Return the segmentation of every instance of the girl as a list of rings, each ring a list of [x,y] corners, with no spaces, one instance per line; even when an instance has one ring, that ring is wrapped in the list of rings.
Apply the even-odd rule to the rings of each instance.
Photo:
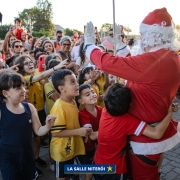
[[[29,56],[24,55],[19,57],[15,60],[15,64],[19,64],[18,69],[19,67],[19,73],[24,76],[24,77],[28,83],[29,95],[29,99],[30,103],[32,103],[37,110],[40,121],[43,126],[46,116],[44,109],[44,98],[43,87],[40,82],[42,80],[48,77],[53,74],[53,72],[58,70],[65,66],[67,62],[65,61],[62,62],[53,68],[50,69],[39,74],[37,74],[36,75],[33,61],[31,60]],[[46,162],[39,158],[40,143],[42,147],[48,147],[48,144],[39,137],[35,134],[34,141],[34,152],[37,165],[38,164],[42,166],[46,166],[47,165]]]
[[[102,107],[95,105],[97,102],[97,96],[92,87],[88,84],[82,84],[84,85],[80,85],[79,89],[78,104],[79,102],[82,106],[83,104],[83,108],[79,113],[79,120],[82,127],[92,127],[92,130],[95,131],[99,129],[99,121],[101,116],[102,108]],[[86,154],[84,155],[79,155],[78,158],[81,164],[92,164],[92,160],[94,156],[95,151],[96,141],[92,141],[90,138],[86,138],[84,142],[86,151]],[[92,178],[92,174],[86,174],[85,176],[85,180],[91,180]]]
[[[80,46],[79,51],[79,56],[76,61],[75,66],[74,73],[77,74],[78,74],[79,69],[82,69],[86,67],[90,62],[86,57],[84,53],[83,52],[84,43],[83,42]]]
[[[49,40],[45,40],[47,41],[44,41],[42,45],[43,51],[47,53],[48,55],[54,53],[55,53],[55,49],[53,43]]]
[[[6,73],[0,76],[0,96],[1,100],[0,109],[1,114],[0,119],[0,167],[3,179],[6,180],[29,180],[36,179],[38,175],[36,171],[35,163],[33,154],[32,141],[32,129],[37,135],[41,136],[47,133],[54,124],[55,116],[47,116],[45,126],[41,126],[35,107],[29,103],[23,102],[25,98],[25,84],[24,80],[22,76],[16,73]],[[5,99],[5,101],[2,100]]]

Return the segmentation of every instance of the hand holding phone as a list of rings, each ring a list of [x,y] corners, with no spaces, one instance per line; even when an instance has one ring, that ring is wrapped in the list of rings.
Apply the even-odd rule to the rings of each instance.
[[[38,59],[38,70],[39,72],[43,72],[45,70],[44,66],[45,62],[44,64],[45,60],[45,55],[41,55]]]

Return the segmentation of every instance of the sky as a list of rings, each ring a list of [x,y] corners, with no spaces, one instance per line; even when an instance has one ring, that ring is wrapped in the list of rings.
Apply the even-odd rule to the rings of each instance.
[[[77,30],[83,31],[83,27],[88,21],[92,21],[94,25],[100,29],[103,23],[113,23],[113,8],[112,4],[113,0],[54,0],[48,0],[52,3],[53,9],[53,19],[54,23],[60,25],[64,28],[79,29]],[[147,14],[155,9],[166,7],[168,11],[171,15],[175,23],[176,24],[180,24],[180,17],[179,0],[128,0],[115,0],[115,17],[116,23],[121,24],[132,29],[133,34],[139,34],[139,26],[142,21]],[[3,15],[3,24],[13,23],[14,17],[17,17],[19,12],[26,8],[30,8],[36,5],[37,0],[28,0],[30,1],[22,0],[18,0],[18,3],[16,3],[12,0],[1,0],[0,11]]]

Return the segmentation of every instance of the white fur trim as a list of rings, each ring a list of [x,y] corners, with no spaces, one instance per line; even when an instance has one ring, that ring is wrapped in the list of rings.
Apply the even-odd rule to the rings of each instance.
[[[145,143],[130,141],[130,143],[134,153],[137,154],[147,155],[151,155],[161,153],[167,151],[171,149],[175,146],[180,142],[180,132],[178,131],[175,135],[165,140],[160,142],[150,143]],[[179,131],[180,129],[180,124],[179,122],[177,129],[178,128]]]
[[[180,41],[179,43],[180,37],[177,31],[173,22],[172,20],[171,26],[158,25],[158,24],[149,25],[142,23],[140,24],[141,42],[141,48],[151,47],[162,46],[163,49],[168,49],[174,51],[178,51],[180,48]]]
[[[141,132],[144,126],[145,126],[145,122],[141,121],[141,122],[137,128],[134,134],[134,135],[138,136]]]
[[[140,25],[140,31],[141,33],[145,32],[151,28],[156,26],[157,27],[158,27],[167,31],[172,30],[173,30],[173,27],[171,26],[163,26],[156,24],[150,25],[142,23]]]
[[[94,49],[97,49],[102,50],[100,48],[94,45],[89,45],[87,48],[87,49],[85,54],[87,58],[91,61],[90,57],[91,53]]]
[[[130,52],[129,48],[126,46],[124,49],[120,50],[117,52],[117,56],[124,57],[126,57]]]

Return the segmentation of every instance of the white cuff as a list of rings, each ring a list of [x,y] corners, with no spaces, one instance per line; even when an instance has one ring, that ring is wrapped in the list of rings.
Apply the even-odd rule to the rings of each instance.
[[[85,54],[87,58],[91,61],[90,57],[91,53],[94,49],[97,49],[102,50],[100,48],[94,45],[89,45],[91,46],[88,46]]]

